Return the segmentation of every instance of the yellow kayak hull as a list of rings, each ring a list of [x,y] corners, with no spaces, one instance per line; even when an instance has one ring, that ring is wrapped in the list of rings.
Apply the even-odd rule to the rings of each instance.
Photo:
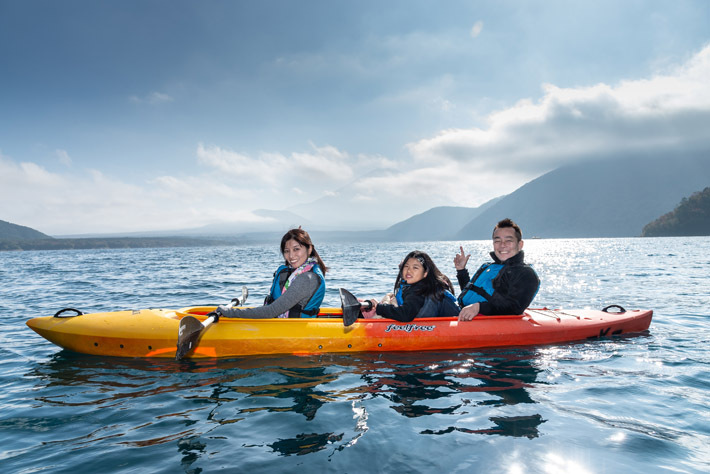
[[[360,319],[352,326],[344,327],[340,308],[322,308],[319,317],[297,319],[238,319],[222,318],[204,330],[195,349],[185,357],[228,357],[265,354],[313,354],[333,352],[442,350],[487,347],[551,344],[645,331],[650,327],[652,310],[638,310],[615,313],[592,310],[565,310],[531,309],[521,316],[478,316],[472,321],[460,322],[455,318],[420,318],[406,324],[386,319]],[[47,340],[67,350],[85,354],[126,357],[175,357],[180,318],[190,315],[202,320],[215,307],[191,307],[178,310],[150,309],[87,314],[70,317],[37,317],[26,322],[28,326]]]

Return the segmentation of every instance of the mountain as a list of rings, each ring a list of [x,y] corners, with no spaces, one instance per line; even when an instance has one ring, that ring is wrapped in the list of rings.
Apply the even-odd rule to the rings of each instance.
[[[433,208],[425,212],[418,214],[387,228],[381,235],[387,240],[400,241],[413,241],[446,240],[451,238],[455,233],[461,229],[462,224],[470,221],[492,206],[501,199],[500,197],[489,201],[476,208],[443,206]]]
[[[6,221],[0,220],[0,239],[4,240],[23,241],[28,240],[51,239],[51,237],[36,230],[28,227],[15,224]]]
[[[710,235],[710,187],[707,187],[702,191],[694,193],[688,198],[683,198],[678,206],[671,212],[665,214],[647,225],[643,229],[642,236],[689,236]]]
[[[400,222],[405,216],[410,216],[423,212],[428,208],[450,205],[442,198],[435,198],[425,202],[414,197],[410,199],[401,199],[397,202],[396,211],[384,204],[372,193],[366,190],[366,180],[375,179],[379,181],[381,186],[387,186],[388,177],[394,176],[395,171],[387,169],[376,169],[355,178],[345,185],[323,197],[311,202],[298,204],[289,207],[286,209],[313,221],[319,230],[330,230],[334,231],[372,229],[385,229]]]
[[[310,220],[290,211],[284,211],[261,209],[257,209],[251,213],[263,219],[248,223],[216,223],[192,229],[181,231],[179,235],[229,235],[253,233],[284,232],[289,229],[301,225],[305,230],[310,228],[314,225]],[[177,235],[174,231],[171,235]]]
[[[311,221],[289,211],[259,209],[250,212],[260,218],[250,222],[240,222],[236,223],[226,222],[215,223],[193,228],[166,230],[130,232],[111,233],[58,235],[57,238],[71,238],[75,239],[86,238],[118,238],[122,237],[137,238],[172,237],[202,238],[207,237],[223,237],[227,236],[231,238],[247,236],[246,240],[252,241],[257,234],[277,233],[282,234],[290,228],[301,225],[306,229],[310,229],[312,225]]]
[[[645,224],[671,209],[681,198],[707,186],[710,181],[710,158],[703,156],[689,157],[673,157],[665,160],[637,158],[582,163],[558,168],[526,184],[514,192],[506,196],[463,226],[454,236],[455,240],[474,239],[488,239],[496,222],[502,218],[509,217],[520,225],[526,237],[568,238],[640,236]]]
[[[645,225],[661,216],[664,221],[671,218],[664,216],[680,202],[673,218],[684,219],[698,209],[686,207],[696,201],[695,190],[704,189],[700,196],[705,200],[710,179],[710,157],[696,156],[692,157],[674,157],[664,160],[634,158],[573,164],[556,169],[524,185],[512,193],[492,200],[477,208],[438,206],[412,216],[380,230],[353,230],[356,226],[337,226],[337,222],[353,222],[349,213],[358,208],[355,202],[347,204],[341,199],[319,200],[315,206],[300,206],[304,213],[296,212],[298,206],[283,211],[259,210],[253,212],[263,219],[247,224],[215,224],[195,229],[124,234],[134,240],[100,241],[112,236],[104,235],[89,244],[94,246],[191,245],[231,245],[277,241],[288,227],[300,225],[307,229],[316,242],[350,241],[356,242],[490,239],[492,228],[501,218],[510,217],[521,225],[525,237],[566,238],[607,237],[627,237],[651,234],[652,228],[644,230]],[[0,221],[0,239],[11,245],[0,250],[18,249],[17,241],[33,239],[51,239],[51,237],[29,228]],[[52,239],[72,248],[85,248],[85,239]],[[139,242],[142,237],[175,237],[164,241]],[[381,214],[396,222],[399,217],[380,210]],[[702,214],[698,225],[708,223],[707,214]],[[59,243],[43,244],[48,248],[60,248]],[[349,187],[339,191],[347,196]],[[374,211],[369,206],[363,216]]]

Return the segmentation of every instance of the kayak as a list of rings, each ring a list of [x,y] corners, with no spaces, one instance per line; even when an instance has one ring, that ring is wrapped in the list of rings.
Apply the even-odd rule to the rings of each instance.
[[[266,319],[221,318],[216,322],[205,326],[185,357],[201,358],[275,354],[316,354],[334,352],[362,352],[447,350],[507,346],[543,345],[586,340],[643,332],[649,328],[653,312],[649,310],[626,310],[615,305],[617,311],[581,309],[529,309],[522,315],[498,316],[477,315],[472,321],[460,321],[455,317],[418,318],[407,323],[386,319],[356,319],[349,325],[344,325],[343,308],[322,308],[316,318]],[[67,350],[90,355],[149,358],[156,357],[176,357],[176,346],[183,317],[203,322],[216,307],[196,306],[177,310],[161,309],[147,309],[85,314],[80,313],[67,317],[59,312],[53,316],[38,317],[28,320],[26,324],[45,339]]]

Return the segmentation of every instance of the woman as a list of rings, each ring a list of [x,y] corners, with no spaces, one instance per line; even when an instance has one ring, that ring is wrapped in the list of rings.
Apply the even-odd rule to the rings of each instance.
[[[399,266],[399,273],[395,282],[394,289],[397,305],[391,304],[377,303],[374,299],[370,300],[373,306],[372,310],[361,312],[365,318],[372,318],[376,315],[403,322],[408,322],[418,317],[457,316],[459,311],[453,292],[453,287],[449,279],[441,273],[432,260],[425,252],[415,250],[409,253]]]
[[[217,308],[216,313],[220,316],[232,318],[285,318],[316,317],[325,294],[325,274],[328,270],[315,248],[308,233],[300,228],[288,231],[282,238],[280,248],[286,262],[276,270],[270,292],[266,298],[263,306],[243,309],[221,306]]]

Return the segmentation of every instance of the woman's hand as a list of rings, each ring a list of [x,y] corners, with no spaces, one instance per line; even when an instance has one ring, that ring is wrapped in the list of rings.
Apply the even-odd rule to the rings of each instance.
[[[460,253],[455,255],[454,260],[455,269],[460,270],[466,269],[465,268],[470,257],[470,254],[466,255],[465,254],[462,246],[460,246]]]

